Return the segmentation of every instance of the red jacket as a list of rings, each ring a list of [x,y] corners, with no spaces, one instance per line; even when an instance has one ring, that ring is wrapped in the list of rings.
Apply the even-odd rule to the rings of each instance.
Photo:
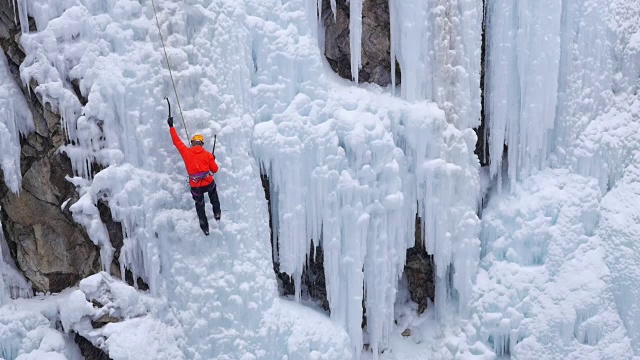
[[[171,126],[170,132],[173,143],[181,155],[185,164],[187,172],[190,177],[189,183],[191,187],[203,187],[211,184],[214,180],[212,175],[202,176],[210,171],[214,173],[218,172],[218,166],[215,161],[215,156],[208,152],[201,146],[195,146],[191,148],[187,147],[180,139],[175,129]]]

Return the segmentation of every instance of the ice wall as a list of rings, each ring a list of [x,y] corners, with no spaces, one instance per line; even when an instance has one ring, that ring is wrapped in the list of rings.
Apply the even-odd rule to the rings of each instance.
[[[637,44],[637,2],[622,0],[607,4],[594,0],[577,2],[496,0],[487,2],[486,12],[487,42],[487,57],[485,105],[488,124],[485,136],[491,156],[491,177],[501,177],[505,159],[510,184],[548,166],[570,166],[581,174],[598,177],[603,190],[613,178],[619,178],[626,161],[616,149],[618,144],[603,149],[595,144],[605,139],[591,130],[599,122],[598,117],[623,103],[626,110],[633,99],[628,97],[638,88],[637,79],[640,66]],[[507,145],[507,153],[503,154],[504,145]],[[605,116],[607,121],[615,117]],[[611,165],[607,159],[615,159]]]
[[[597,225],[602,213],[608,225],[612,219],[600,205],[601,195],[596,179],[572,174],[567,169],[553,170],[548,169],[517,183],[511,194],[494,196],[483,214],[483,228],[482,239],[485,252],[475,289],[474,322],[480,340],[490,345],[497,356],[509,355],[514,358],[556,359],[561,358],[600,359],[633,359],[631,336],[635,322],[630,328],[617,298],[613,278],[626,277],[637,272],[612,268],[608,258],[615,253],[620,265],[633,263],[634,255],[627,251],[606,251],[616,246],[627,247],[630,243],[609,244],[609,236],[603,237]]]
[[[410,101],[429,100],[437,103],[445,112],[448,121],[461,129],[478,126],[480,118],[480,66],[483,2],[476,0],[440,0],[436,1],[404,0],[390,0],[391,42],[391,56],[392,76],[395,77],[395,60],[399,62],[403,73],[408,75],[401,80],[401,96]]]
[[[501,175],[504,143],[508,146],[507,160],[509,178],[512,184],[517,180],[545,167],[554,134],[549,132],[554,129],[558,96],[558,85],[561,51],[561,36],[566,36],[564,25],[566,20],[563,3],[556,1],[527,1],[497,0],[487,2],[487,44],[486,101],[488,122],[489,149],[491,160],[491,176]]]
[[[9,68],[5,54],[3,51],[0,55],[0,99],[0,149],[0,168],[2,171],[4,180],[9,190],[15,193],[19,192],[22,178],[20,167],[20,137],[28,135],[28,133],[34,130],[34,125],[32,115],[30,110],[19,87],[15,82]]]
[[[475,208],[479,192],[478,161],[473,154],[476,138],[470,129],[479,125],[480,115],[480,61],[483,2],[473,0],[441,1],[408,1],[390,0],[392,76],[395,76],[395,63],[397,59],[404,74],[409,74],[402,79],[400,95],[411,102],[434,101],[444,112],[446,122],[462,132],[466,143],[447,148],[437,148],[438,141],[434,141],[432,129],[419,126],[415,129],[407,129],[407,145],[404,149],[409,158],[408,172],[413,178],[415,189],[411,190],[407,200],[416,199],[427,251],[434,255],[437,277],[436,304],[446,304],[447,294],[456,294],[458,309],[462,314],[468,314],[467,303],[478,260],[477,216],[468,209]],[[424,162],[423,155],[438,152],[445,163]],[[451,285],[447,279],[450,275],[454,279]],[[448,139],[449,129],[442,133]],[[442,317],[443,306],[439,311]]]
[[[598,232],[601,238],[606,239],[606,256],[607,264],[611,270],[612,284],[612,290],[621,317],[631,341],[635,354],[640,354],[640,307],[637,300],[639,291],[635,285],[640,279],[640,247],[637,240],[640,233],[640,222],[638,218],[638,202],[640,198],[640,171],[639,166],[640,152],[636,151],[632,164],[625,171],[617,186],[602,200],[602,207],[603,211]]]
[[[619,0],[607,3],[599,1],[562,2],[496,1],[487,2],[487,58],[485,103],[488,122],[488,141],[491,159],[491,175],[499,178],[506,166],[512,194],[508,200],[500,198],[497,203],[515,202],[509,206],[489,206],[483,217],[483,263],[478,282],[477,289],[485,294],[480,309],[493,308],[492,315],[480,320],[486,341],[492,344],[496,353],[524,354],[533,350],[540,358],[552,358],[564,350],[583,358],[629,358],[640,352],[640,343],[637,336],[638,312],[628,285],[640,279],[634,261],[637,216],[631,214],[637,194],[634,185],[639,150],[640,102],[638,95],[640,68],[638,40],[640,36],[640,4],[635,1]],[[528,310],[545,302],[545,311],[536,311],[538,317],[527,326],[512,296],[488,298],[498,288],[518,287],[517,292],[531,295],[533,290],[540,287],[534,278],[542,274],[536,269],[526,269],[528,285],[506,284],[500,273],[520,272],[523,260],[532,266],[542,266],[557,280],[549,279],[539,283],[549,289],[573,272],[582,274],[569,282],[578,283],[593,275],[594,268],[602,272],[599,280],[593,280],[586,296],[581,289],[570,288],[548,292],[561,295],[565,302],[572,303],[571,298],[579,299],[569,319],[549,321],[543,318],[557,317],[555,301],[557,297],[547,296],[526,304]],[[582,245],[566,261],[556,260],[557,270],[549,271],[551,257],[559,253],[548,237],[554,239],[572,225],[574,229],[584,228],[588,246]],[[597,202],[583,200],[571,206],[581,213],[591,208],[594,215],[559,221],[568,208],[559,211],[551,210],[553,202],[579,195],[573,184],[586,183],[580,192],[590,192]],[[544,346],[531,339],[532,330],[558,334],[564,345]],[[513,208],[527,209],[531,204],[543,208],[542,217],[531,218],[533,211],[517,215],[517,231],[507,224],[513,219]],[[618,343],[616,349],[626,349],[621,353],[608,353],[603,342]],[[585,308],[582,296],[601,300]],[[562,252],[569,251],[574,240],[558,240],[564,245]],[[571,321],[576,347],[569,349]],[[591,252],[587,261],[577,255],[587,249]],[[568,176],[571,184],[561,185],[556,181]],[[566,330],[557,329],[549,323],[565,324]],[[532,182],[538,182],[548,190],[537,189]],[[505,143],[509,147],[506,155],[501,152]],[[557,191],[552,200],[547,191]],[[559,179],[546,179],[551,173]],[[584,349],[580,344],[592,346]],[[552,172],[546,167],[557,168]]]
[[[257,160],[270,177],[274,225],[281,268],[299,280],[312,238],[324,244],[328,296],[334,320],[344,328],[352,341],[348,352],[359,356],[364,342],[378,355],[393,328],[393,306],[407,248],[413,246],[416,214],[421,218],[427,250],[436,257],[438,312],[443,319],[450,304],[466,315],[479,252],[477,208],[478,180],[474,130],[479,118],[479,68],[481,5],[475,0],[430,5],[415,2],[431,21],[425,24],[414,19],[409,3],[396,3],[394,9],[394,50],[403,68],[420,75],[403,86],[401,99],[376,88],[353,89],[328,75],[317,43],[317,4],[303,1],[231,1],[178,4],[158,0],[159,19],[190,132],[201,131],[207,140],[218,133],[217,159],[222,167],[217,179],[224,212],[222,227],[213,231],[215,244],[200,238],[186,184],[182,183],[184,169],[168,139],[162,97],[173,96],[150,3],[109,0],[92,4],[32,2],[28,9],[41,32],[24,34],[21,41],[27,55],[20,72],[24,83],[37,82],[35,90],[61,114],[69,142],[63,149],[72,159],[81,200],[73,206],[74,217],[86,226],[93,241],[102,247],[103,262],[110,262],[113,250],[94,206],[99,199],[108,200],[114,220],[122,222],[125,237],[119,263],[148,282],[154,295],[167,297],[179,322],[189,325],[184,350],[186,358],[265,353],[277,356],[281,350],[267,346],[287,340],[288,331],[268,344],[257,330],[264,323],[261,314],[276,306],[274,278],[270,268],[267,214],[259,183]],[[331,354],[329,346],[342,346],[340,334],[335,342],[310,342],[311,350]],[[361,331],[363,299],[367,310],[367,330]],[[359,42],[355,35],[352,53],[356,67]],[[69,82],[78,80],[80,100]],[[221,339],[215,336],[230,329],[235,333]],[[358,17],[358,3],[354,1],[352,15]],[[95,175],[95,163],[107,168]],[[351,28],[356,34],[361,25],[355,20]],[[199,323],[198,319],[215,319],[211,324]],[[412,23],[415,29],[398,27]]]
[[[478,190],[478,161],[474,154],[475,134],[470,128],[479,118],[479,62],[467,73],[460,64],[475,63],[471,58],[479,45],[479,35],[466,43],[461,40],[448,56],[434,57],[443,69],[455,66],[457,70],[435,80],[428,74],[419,84],[441,88],[460,81],[456,106],[447,103],[454,95],[442,93],[437,98],[447,110],[443,111],[422,92],[408,94],[412,101],[396,98],[376,87],[354,88],[327,75],[314,34],[316,14],[313,6],[307,15],[294,18],[295,30],[290,26],[291,20],[283,8],[280,16],[264,19],[262,6],[249,7],[255,72],[252,76],[252,93],[257,122],[253,137],[253,150],[269,177],[275,241],[280,249],[276,254],[281,270],[292,275],[295,283],[299,283],[312,238],[324,246],[327,293],[332,316],[348,330],[356,355],[364,342],[369,344],[374,354],[384,348],[393,325],[393,306],[407,248],[413,246],[416,214],[422,219],[427,249],[436,256],[439,312],[444,317],[447,304],[452,304],[465,314],[479,255],[478,220],[475,214]],[[471,1],[441,11],[436,18],[449,25],[438,30],[443,47],[450,37],[458,39],[458,33],[450,22],[466,21],[469,28],[480,27],[481,10]],[[363,298],[367,314],[367,329],[363,335],[361,328]],[[305,8],[302,2],[287,2],[286,8]],[[425,40],[423,52],[430,52],[434,45]]]
[[[153,295],[166,300],[169,316],[158,314],[158,318],[184,330],[178,343],[185,358],[245,358],[294,356],[298,358],[350,358],[352,353],[346,332],[323,316],[315,318],[317,332],[309,331],[310,337],[300,338],[293,330],[302,327],[307,316],[298,316],[279,300],[271,262],[266,203],[259,181],[259,165],[250,154],[254,122],[252,109],[255,101],[266,105],[270,99],[279,97],[278,89],[257,99],[250,93],[254,42],[250,30],[256,19],[277,19],[286,25],[282,28],[267,27],[260,32],[280,31],[284,51],[273,56],[289,57],[294,49],[317,48],[317,42],[297,44],[297,26],[307,20],[301,16],[302,3],[285,4],[229,1],[179,3],[156,1],[158,16],[190,134],[203,133],[207,148],[212,145],[213,133],[218,135],[216,157],[221,169],[216,176],[224,216],[219,227],[211,218],[211,237],[205,238],[199,230],[181,159],[171,143],[166,122],[165,95],[175,102],[150,1],[107,0],[93,3],[30,1],[28,11],[38,25],[39,32],[23,34],[21,41],[27,55],[20,72],[25,85],[34,80],[38,85],[33,90],[61,114],[69,143],[62,150],[71,158],[76,176],[70,179],[78,188],[81,198],[72,208],[74,218],[85,225],[92,240],[102,248],[103,262],[110,262],[113,249],[97,214],[96,201],[107,200],[114,220],[123,223],[124,241],[119,260],[123,271],[126,267],[149,284]],[[293,72],[282,78],[284,94],[295,94],[301,72]],[[185,134],[179,115],[175,113],[177,132]],[[286,321],[278,323],[283,311],[288,311]],[[76,80],[80,95],[69,85]],[[280,96],[285,105],[293,98]],[[255,9],[253,16],[247,16],[248,8]]]

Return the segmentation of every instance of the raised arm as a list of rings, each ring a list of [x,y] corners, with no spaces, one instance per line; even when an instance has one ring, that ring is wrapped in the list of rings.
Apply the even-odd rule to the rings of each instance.
[[[170,127],[170,132],[172,140],[174,145],[178,150],[181,153],[188,149],[188,148],[182,141],[173,127]]]

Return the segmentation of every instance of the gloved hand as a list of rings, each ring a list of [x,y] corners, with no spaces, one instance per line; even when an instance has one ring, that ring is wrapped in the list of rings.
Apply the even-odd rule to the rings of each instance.
[[[169,116],[171,117],[168,117],[167,122],[169,127],[172,128],[173,126],[173,117]]]

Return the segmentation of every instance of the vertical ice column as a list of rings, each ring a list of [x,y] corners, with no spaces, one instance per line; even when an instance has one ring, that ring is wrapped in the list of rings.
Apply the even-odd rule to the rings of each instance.
[[[330,0],[330,4],[333,16],[334,16],[334,21],[336,18],[336,0]],[[322,0],[318,0],[318,1],[321,5],[322,1]]]
[[[397,59],[404,74],[401,86],[401,96],[410,101],[423,100],[435,101],[445,111],[448,121],[459,127],[473,127],[478,125],[480,116],[480,67],[481,27],[483,10],[481,1],[473,0],[442,0],[425,2],[417,0],[389,0],[391,28],[391,57],[392,79],[395,79],[395,60]]]
[[[406,99],[410,101],[418,100],[422,98],[421,81],[424,77],[424,62],[422,56],[423,51],[422,48],[424,34],[421,25],[424,20],[424,6],[422,1],[408,0],[390,0],[389,5],[390,13],[392,65],[392,75],[395,80],[395,58],[399,63],[402,71],[405,75],[402,80],[401,87],[401,95]]]
[[[390,31],[390,52],[391,78],[392,94],[395,95],[396,93],[396,61],[397,57],[396,50],[398,39],[398,26],[397,5],[397,0],[389,0]]]
[[[0,222],[0,306],[1,306],[8,302],[9,298],[4,280],[3,281],[5,270],[8,265],[4,263],[3,258],[3,248],[4,238],[2,229],[2,225]]]
[[[20,189],[22,178],[20,168],[20,136],[25,135],[34,129],[33,117],[20,89],[13,79],[4,52],[0,51],[0,94],[0,169],[2,169],[5,182],[10,191],[17,193]]]
[[[562,2],[547,0],[539,1],[491,0],[487,6],[487,75],[486,98],[488,113],[489,148],[492,163],[490,168],[492,177],[500,173],[502,166],[503,144],[508,146],[509,179],[513,183],[519,177],[526,176],[536,169],[540,169],[545,166],[550,147],[550,131],[554,129],[558,91],[558,78],[561,52],[560,47],[561,20],[563,13]]]
[[[28,4],[27,0],[14,0],[14,4],[17,2],[18,15],[22,34],[28,33],[29,31],[28,16]],[[16,7],[15,5],[14,5],[14,12]]]
[[[428,71],[423,81],[424,94],[428,99],[436,102],[445,112],[448,121],[460,128],[473,127],[479,125],[480,112],[480,61],[482,6],[480,1],[472,0],[439,0],[428,9],[428,19],[427,24],[431,23],[426,30],[428,43],[424,45],[431,48],[429,52],[425,52],[424,56]]]
[[[17,269],[17,267],[13,259],[11,258],[9,248],[2,231],[2,225],[0,222],[0,306],[12,299],[19,298],[28,298],[33,296],[31,285]]]
[[[473,153],[475,136],[470,128],[479,125],[480,111],[480,60],[483,5],[481,0],[436,0],[427,2],[418,0],[390,0],[392,69],[397,58],[404,75],[401,86],[401,96],[410,101],[426,100],[435,102],[444,112],[425,117],[409,113],[404,121],[404,138],[409,165],[409,173],[416,177],[407,181],[414,189],[405,191],[408,205],[417,201],[418,215],[422,222],[423,236],[428,252],[433,255],[436,265],[438,308],[443,313],[446,309],[446,304],[454,293],[461,314],[465,314],[479,255],[478,220],[475,214],[478,189],[477,159]]]
[[[350,0],[350,21],[349,25],[350,31],[350,43],[351,65],[351,69],[352,77],[357,84],[359,80],[358,77],[361,66],[362,19],[362,12],[363,0]]]
[[[458,130],[451,124],[446,123],[444,112],[433,104],[433,110],[427,114],[423,111],[411,111],[404,115],[401,123],[403,128],[397,129],[397,133],[402,134],[399,142],[403,144],[407,159],[408,173],[416,178],[408,180],[404,195],[408,200],[407,205],[417,202],[417,213],[422,223],[422,238],[427,252],[434,256],[436,283],[436,312],[441,317],[445,317],[450,304],[457,307],[462,316],[467,316],[473,280],[477,271],[480,252],[480,243],[478,239],[479,221],[476,214],[477,196],[479,189],[477,162],[473,149],[475,136],[472,129]],[[411,213],[415,216],[416,207],[412,206]]]

